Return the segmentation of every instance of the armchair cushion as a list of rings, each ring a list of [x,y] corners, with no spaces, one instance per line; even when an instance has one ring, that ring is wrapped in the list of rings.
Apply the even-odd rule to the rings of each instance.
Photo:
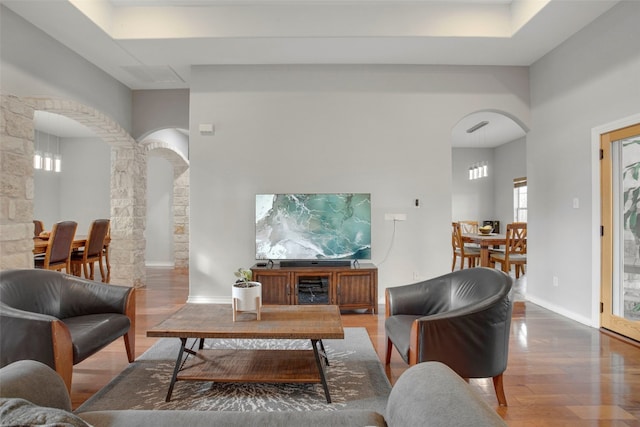
[[[122,314],[107,313],[109,314],[96,314],[79,316],[63,319],[63,323],[68,327],[72,340],[74,365],[90,356],[125,334],[130,329],[130,321],[128,317]]]

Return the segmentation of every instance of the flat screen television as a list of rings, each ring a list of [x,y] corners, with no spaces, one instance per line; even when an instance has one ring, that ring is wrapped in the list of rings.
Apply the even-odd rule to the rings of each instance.
[[[256,259],[282,260],[352,260],[371,259],[371,195],[367,193],[334,193],[330,194],[256,194],[256,208],[255,223]]]

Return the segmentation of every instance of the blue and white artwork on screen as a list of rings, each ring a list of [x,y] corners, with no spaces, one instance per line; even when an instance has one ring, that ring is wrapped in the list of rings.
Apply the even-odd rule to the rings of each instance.
[[[371,259],[371,198],[369,193],[335,193],[333,194],[260,194],[256,196],[256,259],[288,260],[337,259]]]

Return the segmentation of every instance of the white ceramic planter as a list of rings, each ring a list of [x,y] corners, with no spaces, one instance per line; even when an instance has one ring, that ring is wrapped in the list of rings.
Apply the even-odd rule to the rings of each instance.
[[[260,282],[248,281],[250,282],[243,282],[234,284],[232,288],[232,301],[236,300],[236,304],[235,309],[238,311],[258,311],[262,304],[262,291]],[[241,287],[247,283],[248,287]]]

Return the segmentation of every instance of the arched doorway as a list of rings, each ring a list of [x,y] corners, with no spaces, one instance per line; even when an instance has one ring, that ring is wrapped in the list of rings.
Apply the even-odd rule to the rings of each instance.
[[[172,198],[173,252],[174,268],[187,272],[189,264],[189,162],[183,151],[172,142],[171,138],[163,139],[163,132],[154,132],[141,142],[150,157],[156,156],[166,160],[171,165],[173,173]]]
[[[3,168],[0,172],[3,182],[9,183],[0,194],[3,209],[0,225],[0,269],[33,267],[32,245],[34,180],[33,175],[34,131],[34,110],[46,111],[70,118],[85,126],[111,147],[110,214],[112,225],[111,259],[114,266],[111,279],[113,283],[130,284],[137,287],[143,286],[145,281],[144,256],[144,232],[146,216],[145,198],[146,168],[146,154],[140,145],[114,121],[95,109],[74,101],[48,98],[23,98],[2,94],[1,103],[2,125],[1,132],[3,141],[1,154],[6,161],[15,167]]]
[[[481,222],[485,220],[496,220],[500,222],[502,232],[507,222],[513,222],[513,184],[515,178],[526,177],[526,128],[521,121],[502,111],[484,110],[471,113],[461,118],[452,129],[451,139],[452,143],[452,221],[475,220]],[[486,166],[487,177],[472,178],[469,173],[477,166]]]

